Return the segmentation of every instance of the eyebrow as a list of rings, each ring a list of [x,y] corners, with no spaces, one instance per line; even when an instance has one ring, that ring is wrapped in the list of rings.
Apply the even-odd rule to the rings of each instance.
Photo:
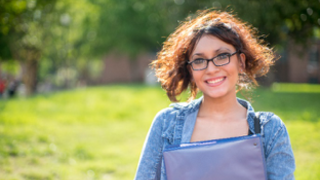
[[[222,47],[214,51],[216,53],[220,52],[224,50],[227,50],[231,52],[231,50],[230,49],[225,47]],[[193,54],[191,57],[191,58],[196,55],[200,56],[205,54],[201,53],[195,53],[197,54]]]

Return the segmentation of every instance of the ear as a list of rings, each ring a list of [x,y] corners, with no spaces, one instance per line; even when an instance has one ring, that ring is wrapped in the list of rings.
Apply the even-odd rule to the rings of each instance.
[[[239,65],[240,65],[239,68],[243,70],[245,70],[246,66],[245,68],[246,64],[246,57],[244,53],[242,53],[240,54]]]

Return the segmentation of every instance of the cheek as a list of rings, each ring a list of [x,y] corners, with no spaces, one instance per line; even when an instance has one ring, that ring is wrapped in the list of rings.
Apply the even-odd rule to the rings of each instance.
[[[225,68],[225,72],[227,72],[229,79],[233,82],[231,83],[236,83],[238,80],[239,69],[238,66],[237,67],[234,63],[232,66],[229,66]]]
[[[238,63],[233,63],[231,64],[230,62],[230,66],[225,67],[228,68],[226,70],[231,74],[237,74],[237,76],[240,71],[240,64]]]
[[[191,73],[192,80],[196,82],[200,80],[201,78],[201,73],[200,73],[196,71],[193,71],[195,72]]]

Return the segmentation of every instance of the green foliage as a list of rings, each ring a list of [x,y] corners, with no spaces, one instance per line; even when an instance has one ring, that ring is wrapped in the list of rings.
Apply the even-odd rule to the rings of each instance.
[[[16,99],[0,102],[0,180],[15,179],[19,180],[38,179],[132,179],[135,171],[144,139],[153,118],[160,109],[167,107],[170,103],[163,90],[158,87],[151,87],[135,84],[130,85],[117,85],[89,88],[35,96],[27,99]],[[319,132],[320,124],[320,112],[318,112],[320,93],[296,92],[280,92],[267,89],[258,89],[252,94],[254,110],[273,111],[284,121],[289,132],[296,160],[297,168],[295,175],[297,179],[319,179],[320,175],[318,171],[320,158],[320,136]],[[295,86],[297,90],[300,86],[304,88],[308,85]],[[278,84],[278,86],[284,87],[288,84]]]
[[[5,61],[1,63],[0,72],[5,72],[9,74],[17,74],[19,71],[19,65],[17,61],[12,60],[8,60],[6,61]]]
[[[99,38],[96,42],[94,51],[97,53],[105,52],[105,50],[116,50],[134,55],[142,51],[154,51],[160,49],[162,43],[169,34],[172,33],[179,24],[178,22],[184,20],[189,15],[193,16],[197,10],[211,8],[226,10],[237,14],[240,18],[258,28],[262,39],[264,39],[273,46],[284,47],[289,39],[305,43],[307,39],[320,38],[319,34],[320,28],[319,29],[320,7],[318,1],[310,0],[298,1],[300,0],[288,0],[280,1],[276,0],[268,1],[246,0],[241,1],[235,0],[218,0],[213,2],[206,0],[165,0],[161,1],[151,0],[139,2],[133,0],[119,1],[114,0],[104,1],[95,0],[94,2],[105,8],[101,10],[97,34]]]
[[[50,14],[55,4],[56,0],[37,1],[31,0],[12,0],[8,1],[0,0],[0,41],[5,48],[0,51],[0,57],[5,60],[11,57],[21,60],[21,56],[25,55],[24,49],[29,48],[41,49],[43,44],[43,32],[46,28],[47,23],[54,24],[54,21],[50,18]]]
[[[47,0],[13,0],[9,1],[0,1],[0,44],[2,48],[0,50],[0,62],[12,59],[18,61],[24,67],[22,78],[23,82],[26,86],[27,94],[33,93],[36,88],[37,80],[46,81],[53,81],[51,77],[59,73],[60,69],[68,71],[75,71],[79,69],[80,73],[85,66],[78,65],[87,61],[88,53],[92,56],[90,43],[95,39],[96,34],[94,31],[96,27],[95,23],[97,19],[98,9],[92,4],[85,0],[78,1],[75,5],[73,1]],[[66,73],[63,83],[70,85],[71,73]]]
[[[99,54],[114,50],[123,52],[132,56],[135,56],[141,52],[146,51],[154,51],[159,48],[164,39],[162,37],[167,35],[172,29],[168,28],[171,24],[167,14],[168,2],[166,2],[151,0],[140,2],[132,0],[122,1],[111,0],[107,1],[97,1],[100,7],[102,7],[99,19],[99,26],[97,26],[97,35],[99,38],[95,43],[95,52]]]

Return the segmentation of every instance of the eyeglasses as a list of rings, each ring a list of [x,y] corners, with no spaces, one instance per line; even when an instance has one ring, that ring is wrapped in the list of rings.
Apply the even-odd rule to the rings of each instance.
[[[227,53],[225,53],[219,54],[219,55],[210,59],[198,58],[190,62],[186,62],[191,65],[193,70],[196,71],[203,70],[207,68],[210,61],[212,61],[215,66],[222,66],[226,65],[230,63],[230,57],[237,53],[238,51],[235,52],[231,54]]]

